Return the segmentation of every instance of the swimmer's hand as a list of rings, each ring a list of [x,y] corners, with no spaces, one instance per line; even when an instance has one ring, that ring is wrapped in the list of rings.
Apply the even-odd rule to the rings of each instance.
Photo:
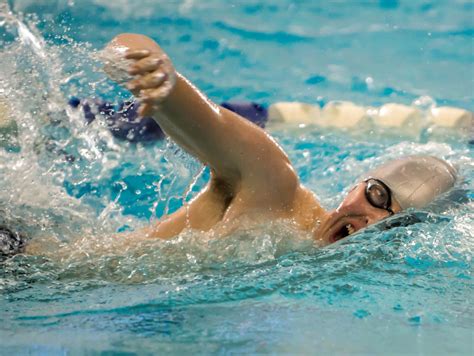
[[[155,47],[154,51],[144,49],[128,50],[124,58],[134,60],[136,62],[128,68],[128,73],[135,78],[127,83],[127,87],[141,102],[140,110],[139,114],[143,116],[151,115],[154,111],[158,110],[161,103],[169,96],[175,85],[176,81],[176,73],[172,63],[168,56],[162,51],[157,51]]]
[[[128,80],[127,87],[142,103],[139,114],[143,116],[151,116],[159,110],[160,106],[163,102],[171,93],[176,83],[176,73],[172,63],[168,56],[158,44],[150,38],[146,36],[138,34],[125,33],[117,36],[109,42],[103,52],[107,68],[104,69],[111,79],[116,81],[118,77]],[[122,71],[121,75],[114,75]],[[110,67],[114,70],[105,70]],[[122,80],[117,81],[122,85]]]

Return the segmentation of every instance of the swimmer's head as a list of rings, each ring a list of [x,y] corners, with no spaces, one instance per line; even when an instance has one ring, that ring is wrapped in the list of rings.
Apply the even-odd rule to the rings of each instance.
[[[320,228],[318,233],[325,243],[331,243],[341,239],[357,231],[397,213],[409,208],[422,208],[432,202],[436,197],[452,188],[456,180],[456,171],[450,164],[443,160],[432,156],[408,156],[385,164],[364,175],[360,182],[351,190],[336,210],[330,213],[328,219]]]

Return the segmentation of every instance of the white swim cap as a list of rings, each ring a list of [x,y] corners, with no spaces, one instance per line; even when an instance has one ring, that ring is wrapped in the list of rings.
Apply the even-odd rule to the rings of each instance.
[[[457,174],[456,170],[447,162],[441,159],[431,156],[421,155],[403,157],[385,164],[368,173],[364,178],[375,178],[380,180],[390,188],[393,198],[398,202],[402,209],[412,208],[422,208],[434,200],[439,195],[447,191],[454,186],[456,180]]]

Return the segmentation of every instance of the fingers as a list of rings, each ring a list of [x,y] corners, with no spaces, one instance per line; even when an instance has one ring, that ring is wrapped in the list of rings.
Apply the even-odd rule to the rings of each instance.
[[[146,50],[133,50],[126,53],[125,57],[134,61],[127,72],[135,78],[127,83],[127,87],[141,102],[139,113],[142,116],[147,116],[158,110],[161,104],[170,94],[176,82],[176,74],[173,66],[166,54],[153,52]]]
[[[162,65],[163,61],[163,59],[155,56],[149,56],[139,60],[134,64],[132,65],[128,71],[129,74],[134,75],[142,75],[156,70]]]
[[[141,59],[149,56],[151,52],[148,50],[128,50],[125,56],[126,59]]]
[[[141,90],[140,95],[140,100],[144,103],[154,104],[159,103],[165,99],[170,93],[172,89],[173,85],[170,81],[165,81],[163,85],[158,88]]]
[[[155,88],[159,86],[164,83],[167,78],[166,74],[160,71],[156,71],[151,73],[133,80],[126,85],[129,90],[138,90]]]

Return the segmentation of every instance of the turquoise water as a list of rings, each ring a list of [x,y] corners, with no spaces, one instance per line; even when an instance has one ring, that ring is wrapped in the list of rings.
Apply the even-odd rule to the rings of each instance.
[[[65,108],[68,96],[122,98],[128,95],[105,79],[93,54],[118,32],[139,32],[151,35],[169,52],[178,68],[217,102],[230,99],[255,100],[264,103],[297,100],[322,104],[335,98],[373,106],[388,102],[409,104],[424,96],[416,105],[456,105],[473,111],[472,2],[429,2],[379,1],[359,3],[263,2],[237,2],[233,4],[177,2],[87,0],[83,1],[9,1],[9,9],[0,8],[0,95],[8,100],[18,125],[18,137],[7,139],[0,150],[0,210],[6,223],[15,224],[40,242],[37,256],[22,255],[0,262],[1,354],[12,354],[203,353],[368,353],[473,354],[472,328],[473,178],[473,152],[467,135],[365,131],[346,133],[315,128],[275,127],[271,131],[289,155],[304,183],[315,191],[324,205],[333,209],[365,170],[403,154],[428,153],[443,157],[458,165],[463,179],[456,188],[458,195],[425,210],[414,212],[423,222],[386,231],[373,227],[334,247],[321,249],[282,221],[251,228],[220,240],[190,231],[170,241],[140,241],[125,243],[110,234],[137,228],[178,207],[204,184],[209,173],[170,142],[136,146],[113,140],[100,120],[86,127],[79,114]]]

